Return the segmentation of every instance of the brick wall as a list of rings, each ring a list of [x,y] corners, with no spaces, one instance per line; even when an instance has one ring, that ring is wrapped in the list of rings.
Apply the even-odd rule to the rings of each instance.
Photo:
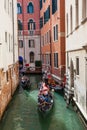
[[[5,73],[3,69],[0,69],[0,120],[8,104],[12,97],[12,96],[14,93],[18,85],[19,81],[19,74],[18,67],[18,63],[17,63],[13,66],[14,65],[10,65],[8,68],[8,72],[7,70]]]

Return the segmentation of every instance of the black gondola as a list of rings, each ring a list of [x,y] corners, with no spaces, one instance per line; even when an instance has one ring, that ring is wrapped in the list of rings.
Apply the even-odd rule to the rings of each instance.
[[[40,87],[40,91],[38,95],[38,109],[41,113],[45,115],[45,114],[49,113],[53,106],[54,102],[53,98],[53,94],[52,91],[48,90],[50,91],[46,90],[46,87],[44,90],[43,85],[41,89]],[[47,94],[43,94],[45,93],[42,91],[47,91]]]
[[[26,76],[25,75],[21,77],[20,84],[21,87],[26,90],[29,90],[31,87],[30,79]]]
[[[63,91],[64,88],[62,86],[56,85],[50,85],[50,87],[49,85],[50,89],[54,89],[55,92],[59,92]]]

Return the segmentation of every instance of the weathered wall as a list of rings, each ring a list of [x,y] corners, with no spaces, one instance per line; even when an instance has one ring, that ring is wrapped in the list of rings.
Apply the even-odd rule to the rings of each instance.
[[[18,67],[18,63],[17,63],[13,66],[14,65],[9,66],[8,72],[7,70],[5,73],[3,69],[0,69],[0,120],[8,104],[12,97],[12,96],[14,93],[18,85],[19,81],[19,74]]]

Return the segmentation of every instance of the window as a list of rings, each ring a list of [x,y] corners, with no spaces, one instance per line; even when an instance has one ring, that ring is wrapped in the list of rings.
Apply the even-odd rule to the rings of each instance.
[[[44,13],[44,25],[50,18],[50,5]]]
[[[30,2],[28,6],[27,7],[27,13],[32,13],[30,14],[34,13],[34,7],[32,3]]]
[[[12,3],[10,1],[10,15],[12,18]]]
[[[72,19],[73,21],[72,16],[72,6],[71,4],[70,11],[70,27],[72,33]]]
[[[50,31],[49,29],[49,44],[51,42],[51,38]]]
[[[68,15],[67,13],[66,17],[67,29],[67,36],[68,34]]]
[[[17,13],[20,14],[22,13],[22,8],[20,4],[18,2],[17,5]]]
[[[79,14],[78,16],[79,12],[78,1],[79,0],[76,0],[76,5],[75,3],[76,9],[76,27],[78,24]]]
[[[49,43],[49,32],[47,32],[47,43]]]
[[[76,58],[76,75],[79,75],[79,58]]]
[[[41,36],[41,47],[45,46],[44,45],[44,36]]]
[[[57,67],[58,69],[58,53],[54,53],[54,67]]]
[[[5,32],[5,41],[7,44],[7,32]]]
[[[57,0],[52,0],[52,14],[54,14],[57,10]]]
[[[30,57],[29,55],[30,59],[30,63],[34,63],[34,53],[32,52],[30,52]]]
[[[9,81],[8,72],[7,70],[6,72],[6,77],[7,83]]]
[[[40,20],[40,28],[44,27],[43,26],[43,17],[41,17]]]
[[[31,48],[35,48],[35,45],[34,40],[29,40],[29,47]]]
[[[18,21],[18,30],[23,30],[23,26],[21,21],[19,19]]]
[[[23,48],[23,40],[19,40],[19,48]]]
[[[7,35],[10,37],[8,37],[8,41],[9,47],[8,45],[9,49],[8,47],[10,53],[11,52],[13,51],[13,43],[11,34]]]
[[[9,52],[11,51],[10,48],[11,50],[11,46],[10,37],[10,33],[9,35]]]
[[[35,22],[34,23],[32,19],[30,19],[28,23],[28,30],[35,30],[36,27]]]
[[[54,41],[58,40],[58,25],[54,26],[54,30],[53,28],[54,34]]]
[[[52,56],[51,52],[49,55],[50,59],[50,65],[52,64],[51,61],[52,62],[51,58]]]
[[[6,0],[4,0],[4,7],[6,10]]]
[[[9,13],[9,0],[8,1],[8,15]]]
[[[44,63],[44,55],[42,53],[42,63]]]
[[[46,64],[49,64],[50,66],[50,54],[46,54]]]
[[[42,0],[40,0],[40,11],[42,8]]]
[[[13,38],[11,34],[11,53],[13,50]]]
[[[87,0],[82,0],[82,19],[85,19],[87,16]]]

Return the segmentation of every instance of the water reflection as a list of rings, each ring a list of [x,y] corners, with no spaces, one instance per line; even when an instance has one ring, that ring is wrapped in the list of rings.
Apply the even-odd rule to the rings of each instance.
[[[66,106],[65,102],[62,96],[57,93],[54,94],[55,103],[53,108],[51,112],[48,116],[44,117],[38,112],[37,107],[37,98],[38,92],[37,85],[42,76],[39,75],[32,75],[31,74],[30,79],[32,83],[32,87],[31,91],[22,90],[22,88],[17,90],[11,102],[8,107],[7,111],[6,111],[2,120],[0,124],[0,130],[85,130],[78,117],[75,112],[74,112],[72,107],[69,108],[71,109],[67,109]]]

